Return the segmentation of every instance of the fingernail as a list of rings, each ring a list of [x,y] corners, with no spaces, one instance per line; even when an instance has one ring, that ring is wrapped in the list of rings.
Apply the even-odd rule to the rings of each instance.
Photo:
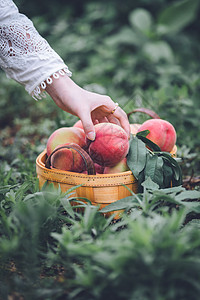
[[[96,140],[95,139],[95,132],[92,131],[87,134],[87,138],[91,140],[92,141]]]

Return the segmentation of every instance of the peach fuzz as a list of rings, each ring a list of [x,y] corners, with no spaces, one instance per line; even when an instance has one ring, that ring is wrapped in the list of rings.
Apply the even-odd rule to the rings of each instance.
[[[74,127],[63,127],[54,131],[50,136],[47,142],[47,156],[49,156],[54,149],[58,146],[62,144],[71,143],[75,143],[79,145],[80,147],[84,148],[86,145],[86,137],[84,132],[82,129]]]
[[[118,125],[111,123],[99,123],[94,126],[95,129],[96,137],[94,141],[88,141],[89,146],[88,149],[89,154],[94,162],[104,167],[107,166],[114,166],[123,159],[127,155],[129,148],[129,144],[128,137],[124,129]]]
[[[138,132],[146,130],[149,130],[150,132],[146,137],[156,144],[160,147],[161,151],[170,152],[171,152],[176,142],[176,133],[175,129],[171,123],[165,120],[161,119],[152,119],[145,121],[140,127],[138,131]]]
[[[51,163],[52,167],[58,169],[66,171],[76,172],[80,172],[79,173],[85,170],[85,165],[84,160],[80,154],[76,151],[73,149],[61,148],[63,149],[59,149],[52,155],[51,159]],[[56,149],[62,146],[68,145],[71,143],[65,143],[67,144],[59,145],[59,146],[54,149]]]
[[[112,167],[105,167],[104,170],[104,174],[111,174],[124,172],[129,170],[129,168],[127,164],[127,160],[125,157],[124,159],[114,166]]]

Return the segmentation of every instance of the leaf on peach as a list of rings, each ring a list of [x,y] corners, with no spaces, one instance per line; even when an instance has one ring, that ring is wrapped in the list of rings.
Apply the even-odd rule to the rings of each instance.
[[[137,138],[133,137],[133,138],[130,145],[129,152],[127,156],[127,164],[129,168],[133,173],[133,174],[138,180],[139,173],[142,172],[145,166],[146,162],[147,153],[147,149],[145,145],[142,141]]]

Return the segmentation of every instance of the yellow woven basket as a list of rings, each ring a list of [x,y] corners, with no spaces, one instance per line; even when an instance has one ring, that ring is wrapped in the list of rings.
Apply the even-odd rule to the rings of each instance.
[[[124,186],[127,186],[132,192],[137,193],[138,189],[137,181],[132,172],[128,171],[120,173],[110,174],[104,174],[90,175],[79,173],[64,171],[45,167],[45,163],[47,158],[46,149],[36,158],[36,170],[39,181],[40,189],[46,181],[52,183],[56,186],[60,185],[62,191],[65,192],[69,189],[75,186],[83,185],[74,190],[74,197],[81,197],[86,198],[91,201],[95,205],[99,205],[100,210],[107,205],[126,197],[131,195],[131,192]],[[128,119],[132,113],[139,112],[147,114],[153,118],[160,118],[155,112],[149,109],[143,108],[139,108],[132,111],[128,114]],[[171,157],[176,157],[177,149],[176,144],[171,152]],[[122,211],[114,211],[115,218],[119,218]],[[107,213],[106,216],[110,215],[112,213]]]
[[[36,161],[36,169],[37,175],[39,179],[39,183],[40,189],[46,181],[52,183],[56,186],[60,185],[62,191],[65,192],[72,187],[76,186],[81,184],[82,186],[74,190],[74,197],[82,197],[86,198],[91,201],[95,205],[99,205],[100,209],[107,205],[112,203],[123,198],[131,195],[130,191],[124,186],[126,186],[135,193],[137,193],[137,187],[138,189],[137,181],[130,170],[122,173],[108,174],[104,174],[90,175],[79,173],[64,171],[56,169],[49,169],[45,167],[45,162],[47,157],[45,149],[37,158]],[[115,218],[119,218],[121,211],[115,211]],[[110,215],[109,212],[106,216]]]

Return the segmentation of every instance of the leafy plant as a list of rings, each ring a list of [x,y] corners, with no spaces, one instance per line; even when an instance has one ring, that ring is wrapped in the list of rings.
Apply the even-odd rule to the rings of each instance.
[[[145,216],[150,216],[156,212],[159,214],[167,212],[170,212],[172,208],[185,208],[188,214],[192,212],[199,213],[200,206],[198,201],[197,201],[200,197],[200,192],[196,191],[187,191],[181,186],[163,189],[159,189],[159,186],[148,177],[142,184],[144,190],[143,193],[136,194],[132,193],[132,196],[127,197],[119,200],[101,209],[101,212],[104,213],[113,211],[118,210],[124,210],[130,213],[130,209],[135,215],[135,210],[144,215]]]
[[[181,228],[185,217],[184,209],[178,212],[174,212],[169,216],[154,215],[153,217],[145,217],[140,215],[127,219],[126,228],[122,230],[118,230],[122,224],[118,223],[110,227],[101,234],[98,239],[94,237],[89,233],[85,236],[82,228],[82,234],[76,234],[76,228],[72,227],[71,231],[64,230],[59,234],[53,235],[59,246],[51,256],[52,262],[64,266],[64,271],[62,275],[62,280],[63,284],[66,288],[64,295],[69,299],[100,299],[104,298],[127,299],[131,297],[141,299],[158,299],[164,297],[168,299],[186,298],[198,299],[199,291],[198,279],[199,277],[199,264],[195,262],[199,252],[198,231],[194,223],[187,227]],[[71,280],[68,280],[69,271]]]
[[[138,133],[135,138],[133,135],[130,144],[129,152],[127,158],[127,163],[130,169],[135,177],[138,181],[139,192],[140,191],[142,182],[149,177],[161,188],[167,188],[171,186],[177,186],[181,185],[182,181],[182,172],[180,167],[176,160],[170,154],[166,152],[161,152],[158,146],[148,139],[146,137],[149,131],[144,131]],[[149,150],[146,145],[152,149],[153,150]]]
[[[170,290],[174,292],[170,299],[175,299],[179,295],[193,295],[193,288],[191,293],[181,283],[189,284],[187,274],[191,272],[190,283],[194,286],[198,277],[198,264],[193,274],[194,262],[199,255],[198,236],[199,232],[197,218],[200,211],[198,200],[200,193],[196,191],[187,191],[180,186],[167,189],[158,189],[158,185],[148,178],[143,184],[144,190],[143,194],[136,194],[126,199],[122,199],[98,212],[98,206],[93,206],[73,197],[73,188],[64,193],[50,185],[46,185],[39,191],[37,183],[27,182],[19,186],[6,185],[1,190],[0,222],[1,226],[0,235],[1,293],[1,297],[5,298],[16,293],[29,299],[62,299],[66,297],[70,299],[99,299],[113,295],[118,299],[124,295],[124,299],[129,299],[130,293],[134,295],[141,295],[149,299],[158,294],[160,296]],[[123,209],[129,213],[123,215],[123,219],[113,222],[114,215],[107,219],[101,213],[114,210]],[[166,273],[168,273],[168,290],[165,285]],[[193,212],[193,221],[189,222],[188,216]],[[180,284],[173,285],[174,275]],[[149,289],[148,281],[151,280],[153,289]],[[77,206],[71,205],[75,199]],[[197,284],[194,291],[198,292]],[[183,279],[178,279],[181,273]],[[155,273],[155,266],[159,273]]]

